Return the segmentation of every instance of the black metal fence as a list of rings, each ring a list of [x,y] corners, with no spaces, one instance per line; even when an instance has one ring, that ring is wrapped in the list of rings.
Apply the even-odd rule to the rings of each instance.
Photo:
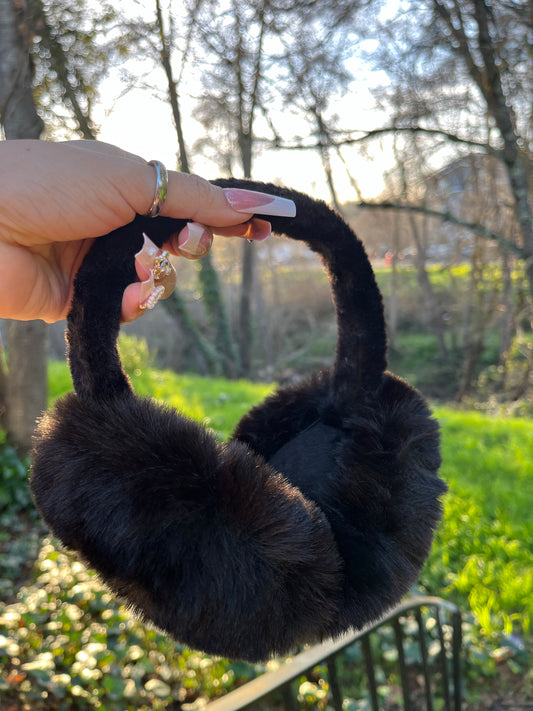
[[[309,648],[283,663],[279,669],[262,675],[207,705],[208,711],[238,711],[242,709],[268,708],[268,701],[272,698],[272,706],[278,709],[284,705],[286,711],[295,711],[300,708],[294,682],[311,675],[317,666],[327,666],[328,706],[338,711],[342,711],[344,698],[338,669],[343,653],[354,645],[360,645],[366,680],[366,692],[372,711],[380,709],[378,676],[376,672],[381,662],[372,647],[372,635],[378,634],[388,627],[392,632],[399,685],[405,711],[422,708],[428,711],[460,711],[462,694],[461,669],[461,612],[453,603],[434,597],[417,597],[406,600],[378,622],[364,629]],[[406,626],[416,629],[409,632],[410,644],[416,643],[416,701],[413,675],[405,653]],[[432,635],[428,635],[427,619],[432,621]]]

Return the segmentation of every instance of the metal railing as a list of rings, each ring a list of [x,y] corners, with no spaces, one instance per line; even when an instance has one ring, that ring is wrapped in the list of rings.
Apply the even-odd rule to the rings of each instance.
[[[339,711],[343,709],[343,696],[337,668],[340,655],[354,644],[360,644],[364,663],[367,691],[372,711],[379,711],[379,688],[377,680],[375,655],[372,650],[371,635],[388,624],[392,629],[397,655],[397,662],[404,710],[411,711],[414,707],[412,681],[409,674],[404,645],[405,637],[404,626],[407,619],[416,621],[419,665],[422,682],[424,704],[427,711],[434,711],[435,707],[447,711],[460,711],[462,694],[461,671],[461,614],[459,608],[451,603],[436,597],[415,597],[407,600],[396,607],[379,621],[359,631],[349,633],[335,640],[328,641],[308,649],[287,660],[277,670],[265,673],[224,696],[209,703],[205,708],[209,711],[237,711],[250,708],[274,695],[282,698],[286,711],[297,711],[299,707],[296,694],[292,686],[295,681],[310,674],[315,667],[326,664],[328,683],[328,705]],[[432,647],[438,646],[429,653],[428,637],[423,614],[423,610],[434,610],[435,629]],[[439,704],[435,704],[435,692],[431,681],[439,677]]]

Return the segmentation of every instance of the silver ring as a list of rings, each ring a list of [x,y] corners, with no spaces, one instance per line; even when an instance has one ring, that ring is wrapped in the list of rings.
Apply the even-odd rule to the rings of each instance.
[[[154,166],[156,173],[156,183],[154,197],[150,208],[146,214],[146,216],[153,218],[157,217],[159,215],[167,196],[168,180],[168,174],[164,165],[160,162],[156,160],[152,160],[147,164]]]

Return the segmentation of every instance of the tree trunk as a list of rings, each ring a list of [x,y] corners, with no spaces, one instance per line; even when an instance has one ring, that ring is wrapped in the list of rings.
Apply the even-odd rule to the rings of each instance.
[[[502,316],[500,330],[500,338],[499,355],[500,363],[504,363],[512,343],[512,337],[514,330],[513,324],[514,316],[514,307],[512,275],[509,254],[505,251],[501,249],[503,286],[502,301]]]
[[[19,450],[25,453],[31,449],[33,432],[37,418],[40,417],[47,404],[47,337],[46,324],[41,321],[17,322],[13,321],[8,323],[7,334],[9,361],[9,373],[7,383],[7,433]]]
[[[80,132],[85,140],[96,140],[95,129],[88,111],[84,111],[80,103],[76,89],[76,78],[72,78],[68,65],[68,57],[64,50],[48,20],[43,0],[32,0],[28,4],[34,25],[38,27],[42,45],[54,58],[54,70],[63,89],[64,99],[71,107]]]
[[[3,125],[6,138],[38,138],[43,130],[43,122],[37,114],[33,101],[32,86],[32,70],[28,52],[29,30],[27,26],[23,3],[18,4],[11,0],[0,0],[0,120]]]
[[[499,40],[493,40],[491,29],[491,6],[484,0],[472,0],[472,15],[477,28],[477,40],[479,51],[479,59],[471,52],[465,26],[474,29],[466,18],[466,9],[464,19],[452,17],[451,9],[440,0],[432,0],[436,12],[446,25],[457,44],[457,52],[464,60],[469,73],[485,100],[488,111],[499,130],[503,143],[502,155],[515,203],[515,211],[520,228],[530,294],[533,295],[533,214],[531,208],[528,173],[525,161],[523,161],[511,109],[508,104],[502,80],[501,67],[503,63],[498,56],[496,45]],[[455,7],[460,9],[462,5],[455,3]]]
[[[515,130],[513,118],[504,92],[500,70],[489,26],[491,11],[490,6],[483,0],[474,0],[474,15],[478,28],[478,36],[479,46],[485,69],[483,79],[478,85],[485,97],[489,111],[498,127],[504,143],[503,156],[515,202],[517,218],[521,228],[523,243],[530,256],[530,262],[533,255],[533,216],[529,199],[529,188],[526,168],[521,158],[518,140]],[[531,294],[533,294],[533,281],[529,273]]]
[[[330,194],[332,204],[337,212],[342,215],[342,210],[338,198],[334,182],[329,153],[328,146],[331,142],[327,127],[317,106],[314,106],[312,110],[316,123],[319,136],[319,152],[326,178],[326,180]]]
[[[241,289],[239,317],[239,337],[241,366],[243,375],[249,377],[251,373],[252,357],[253,330],[252,319],[252,297],[255,281],[255,272],[256,260],[255,256],[254,245],[244,241],[242,247],[242,266]]]
[[[171,107],[178,141],[179,153],[179,166],[181,171],[186,173],[190,172],[181,116],[177,88],[177,83],[174,78],[170,57],[172,45],[171,39],[165,33],[160,0],[156,0],[156,15],[157,27],[160,41],[159,54],[161,61],[167,80],[168,94]]]
[[[200,260],[200,268],[198,272],[198,276],[201,287],[204,304],[212,325],[215,331],[215,343],[218,354],[223,367],[223,374],[229,378],[235,378],[240,374],[239,355],[232,333],[223,297],[217,272],[213,264],[211,255],[208,254]]]
[[[398,214],[396,213],[392,216],[393,224],[393,228],[391,232],[392,238],[392,251],[393,255],[391,267],[390,282],[390,289],[387,302],[388,307],[387,320],[387,331],[389,347],[394,349],[396,347],[399,315],[398,302],[398,271],[397,267],[399,243]]]
[[[179,309],[174,308],[175,304],[167,303],[167,310],[178,317],[183,328],[194,336],[193,340],[213,373],[218,374],[220,364],[225,377],[236,377],[239,371],[238,356],[237,349],[233,339],[218,277],[210,253],[200,260],[198,274],[205,308],[210,321],[215,331],[215,344],[219,353],[215,360],[207,353],[205,339],[200,340],[198,330],[193,328],[183,298],[176,293],[176,305],[179,301]],[[173,38],[165,34],[160,0],[156,0],[156,17],[160,43],[159,54],[167,80],[168,93],[179,147],[179,167],[182,172],[190,174],[190,168],[179,103],[178,88],[178,81],[175,80],[170,59]]]
[[[497,290],[487,293],[488,289],[483,288],[488,284],[485,275],[486,262],[482,242],[478,242],[474,249],[466,314],[462,347],[463,353],[463,361],[459,387],[455,397],[456,402],[461,402],[472,386],[485,346],[486,335],[495,313],[497,304]]]
[[[253,243],[244,242],[242,249],[242,268],[239,322],[239,339],[242,374],[247,377],[251,375],[253,334],[252,313],[252,301],[255,282],[256,256]],[[251,177],[252,155],[252,137],[250,131],[242,131],[239,137],[239,144],[245,179]]]
[[[3,344],[0,337],[0,427],[5,429],[7,424],[6,420],[7,406],[7,382],[8,376],[5,358],[5,352]]]
[[[334,182],[330,159],[328,150],[326,146],[321,146],[320,151],[321,158],[332,203],[335,209],[339,214],[343,214],[341,206],[338,197]]]
[[[169,314],[178,320],[185,337],[188,339],[195,352],[200,358],[205,367],[203,371],[213,375],[227,375],[224,369],[225,363],[224,358],[216,349],[202,334],[199,330],[194,320],[190,315],[180,291],[175,290],[169,299],[167,299],[163,302],[166,309]]]
[[[423,301],[425,305],[425,315],[424,319],[428,327],[434,334],[438,343],[439,353],[442,360],[445,360],[447,356],[447,351],[444,334],[444,325],[441,310],[428,274],[426,267],[426,250],[418,231],[418,227],[412,213],[409,213],[409,219],[412,233],[416,246],[416,263],[417,279],[423,295]]]
[[[6,390],[6,418],[8,433],[20,451],[29,451],[36,419],[47,405],[46,344],[46,325],[40,321],[28,322],[8,322],[7,338],[9,367]],[[37,114],[33,100],[32,87],[32,71],[28,47],[29,38],[23,4],[16,4],[11,0],[0,0],[0,119],[7,139],[39,138],[44,124]]]

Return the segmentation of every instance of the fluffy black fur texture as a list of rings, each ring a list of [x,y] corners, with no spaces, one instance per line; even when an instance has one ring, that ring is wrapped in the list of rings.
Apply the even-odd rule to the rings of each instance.
[[[267,184],[222,179],[218,185],[256,189],[293,199],[298,209],[296,219],[270,218],[274,231],[305,242],[321,256],[330,277],[338,322],[338,340],[334,365],[297,386],[282,389],[243,417],[229,443],[218,443],[210,432],[176,412],[134,394],[120,363],[116,348],[123,288],[135,279],[134,253],[140,249],[143,230],[159,245],[184,224],[177,220],[137,218],[133,223],[96,241],[79,272],[67,332],[70,365],[76,392],[66,396],[42,419],[37,434],[30,485],[42,516],[56,536],[98,572],[107,585],[144,619],[149,620],[182,642],[212,654],[257,661],[376,620],[410,589],[426,557],[442,511],[439,499],[446,487],[436,474],[440,465],[438,426],[420,395],[405,382],[386,371],[386,337],[381,297],[363,246],[343,220],[324,204],[299,193]]]

